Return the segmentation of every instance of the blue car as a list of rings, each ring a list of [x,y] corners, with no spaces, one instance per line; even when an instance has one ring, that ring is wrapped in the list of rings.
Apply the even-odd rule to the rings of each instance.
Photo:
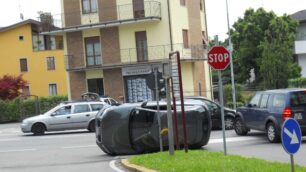
[[[253,130],[266,131],[269,142],[275,143],[280,141],[280,134],[282,125],[284,121],[288,118],[293,118],[297,120],[301,127],[302,135],[306,135],[306,89],[278,89],[274,90],[262,91],[256,93],[249,103],[249,104],[243,107],[237,108],[234,125],[235,132],[239,135],[246,135],[251,129]]]

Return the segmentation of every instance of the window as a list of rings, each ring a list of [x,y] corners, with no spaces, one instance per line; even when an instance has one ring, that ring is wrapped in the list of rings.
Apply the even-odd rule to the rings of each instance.
[[[298,91],[300,92],[295,92],[291,93],[290,98],[291,107],[292,106],[305,106],[306,104],[306,92],[304,91]]]
[[[260,108],[267,108],[268,107],[268,103],[269,95],[265,94],[264,94],[261,99],[260,106]]]
[[[103,105],[101,104],[92,104],[90,105],[92,109],[92,111],[98,111],[103,108]]]
[[[200,9],[202,12],[203,8],[203,2],[204,1],[200,0]]]
[[[218,109],[218,108],[217,104],[214,103],[209,101],[203,100],[202,100],[208,107],[210,110]]]
[[[79,113],[90,112],[89,106],[86,104],[82,105],[75,105],[74,108],[74,113]]]
[[[180,0],[180,4],[184,6],[186,5],[186,0]]]
[[[148,61],[148,55],[147,40],[146,31],[142,31],[138,32],[135,32],[136,46],[137,54],[137,58],[138,62]]]
[[[100,65],[102,62],[101,51],[101,47],[99,37],[90,37],[85,39],[86,56],[87,66],[89,66]]]
[[[272,106],[275,107],[282,107],[280,108],[284,107],[285,103],[285,96],[281,94],[278,94],[274,96]]]
[[[252,99],[250,102],[251,105],[255,107],[258,107],[259,106],[259,102],[261,95],[262,94],[256,94]]]
[[[82,0],[82,10],[83,14],[94,13],[98,12],[97,11],[97,1],[95,0]]]
[[[184,48],[189,48],[188,34],[188,30],[182,30],[183,34],[183,42]]]
[[[22,89],[22,95],[27,96],[29,96],[30,95],[30,91],[29,86],[24,86]]]
[[[69,105],[70,106],[65,106],[60,108],[51,114],[56,115],[66,115],[71,114],[71,106]]]
[[[19,41],[23,41],[24,40],[24,36],[20,35],[19,37]]]
[[[47,57],[46,61],[47,59],[47,70],[55,70],[55,61],[54,57]]]
[[[20,71],[23,72],[27,72],[28,71],[27,60],[28,59],[22,58],[24,59],[20,59]]]
[[[55,84],[49,84],[49,94],[50,96],[57,95],[57,85]]]
[[[140,18],[145,17],[144,6],[144,0],[133,0],[133,4],[134,18]]]

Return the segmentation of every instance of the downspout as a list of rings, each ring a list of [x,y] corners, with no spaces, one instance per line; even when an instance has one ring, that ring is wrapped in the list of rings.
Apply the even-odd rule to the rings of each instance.
[[[171,51],[173,52],[174,51],[173,48],[172,31],[171,19],[170,10],[170,4],[169,0],[167,0],[168,12],[169,26],[170,39],[170,43]]]

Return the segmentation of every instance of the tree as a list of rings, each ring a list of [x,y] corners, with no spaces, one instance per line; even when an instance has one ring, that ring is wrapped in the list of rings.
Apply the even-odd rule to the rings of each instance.
[[[280,87],[279,83],[273,86],[267,83],[283,74],[275,72],[288,72],[287,76],[292,76],[297,74],[291,74],[291,72],[297,72],[289,69],[288,66],[292,65],[293,45],[294,37],[298,23],[286,15],[280,17],[276,16],[274,12],[266,12],[264,9],[260,8],[258,10],[248,9],[245,13],[243,18],[239,18],[237,22],[235,22],[231,31],[232,39],[234,46],[234,53],[233,55],[235,67],[235,76],[239,83],[246,83],[251,75],[250,71],[253,69],[255,74],[255,85],[263,84],[266,87],[271,87],[275,88]],[[281,67],[272,72],[268,72],[271,67],[275,67],[276,64],[279,64],[284,68]],[[282,60],[284,64],[280,64],[280,60]],[[286,86],[286,83],[282,83],[284,87]],[[277,27],[281,25],[281,29]]]
[[[1,78],[0,76],[0,99],[5,100],[11,100],[17,97],[21,94],[20,89],[24,88],[27,84],[27,80],[26,82],[22,77],[22,75],[20,75],[16,77],[8,75],[5,75]]]

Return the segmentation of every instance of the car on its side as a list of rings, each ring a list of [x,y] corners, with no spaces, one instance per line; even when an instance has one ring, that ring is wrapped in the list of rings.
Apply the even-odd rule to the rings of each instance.
[[[92,132],[96,131],[95,130],[95,117],[99,110],[103,108],[107,104],[99,101],[76,101],[72,102],[65,102],[61,103],[55,107],[43,114],[24,119],[21,124],[21,128],[24,133],[28,133],[32,132],[35,135],[43,135],[47,131],[60,131],[64,130],[83,129],[87,129]]]
[[[280,134],[283,123],[286,119],[291,118],[296,119],[300,126],[302,133],[302,135],[306,135],[306,89],[276,89],[274,90],[260,91],[256,93],[249,103],[249,104],[244,107],[237,108],[234,127],[237,134],[240,135],[246,135],[252,129],[254,130],[265,131],[269,142],[275,143],[280,141]]]
[[[159,138],[157,105],[156,102],[144,103],[124,104],[120,106],[113,106],[104,108],[100,110],[96,117],[96,143],[104,152],[110,155],[137,154],[141,153],[154,152],[159,150]],[[186,100],[185,105],[187,136],[187,143],[190,148],[200,148],[208,143],[211,130],[211,123],[210,114],[206,107],[200,102],[196,103]],[[168,130],[167,125],[167,113],[166,102],[160,101],[160,111],[159,115],[161,120],[161,129],[164,131]],[[182,126],[181,122],[178,122],[179,134],[178,139],[181,146],[183,143],[183,139]],[[163,147],[167,148],[168,144],[168,139],[167,135],[162,135]],[[177,118],[181,120],[182,116],[180,108],[178,108]]]
[[[220,129],[222,128],[221,115],[221,105],[213,101],[212,101],[205,97],[199,96],[188,96],[184,98],[186,99],[199,100],[206,104],[208,108],[211,112],[212,128],[215,129]],[[225,125],[225,129],[229,130],[234,128],[234,123],[235,115],[236,111],[232,109],[225,107],[224,108],[224,115]]]

